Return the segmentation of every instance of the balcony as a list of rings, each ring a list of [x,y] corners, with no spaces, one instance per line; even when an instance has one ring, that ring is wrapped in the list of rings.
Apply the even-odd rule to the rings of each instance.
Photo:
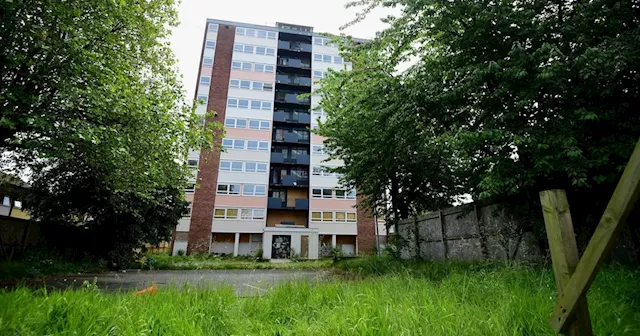
[[[312,81],[310,77],[306,77],[296,76],[291,75],[277,74],[276,77],[276,83],[281,84],[293,85],[298,86],[305,86],[310,87],[312,83]]]
[[[280,49],[292,51],[297,52],[311,52],[312,50],[312,45],[308,43],[299,42],[295,41],[278,41],[278,48]]]
[[[278,57],[277,64],[280,67],[289,67],[303,69],[311,69],[311,63],[307,61],[306,62],[302,60],[294,58],[292,58]]]
[[[288,103],[306,105],[310,105],[311,103],[311,98],[307,97],[300,99],[297,97],[301,94],[303,94],[306,92],[294,93],[276,92],[275,102],[282,103]]]
[[[284,131],[276,129],[272,138],[272,142],[280,142],[294,144],[309,144],[309,135],[307,130],[295,132],[296,131]],[[302,132],[306,133],[306,136],[301,136],[298,132]]]
[[[309,210],[309,198],[290,198],[283,200],[280,198],[268,197],[268,209],[296,210]]]
[[[287,156],[283,153],[273,152],[271,154],[271,163],[289,164],[308,165],[310,164],[310,157],[308,154],[304,155]]]
[[[310,113],[300,112],[295,112],[275,111],[272,119],[276,122],[296,123],[303,124],[310,124],[311,118]]]
[[[309,187],[309,180],[307,176],[307,178],[303,178],[293,174],[289,175],[282,175],[278,176],[273,174],[270,180],[270,185],[274,186],[295,187]]]

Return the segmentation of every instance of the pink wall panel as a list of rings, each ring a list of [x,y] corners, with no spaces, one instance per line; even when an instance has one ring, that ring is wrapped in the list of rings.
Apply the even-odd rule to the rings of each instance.
[[[194,194],[185,194],[185,200],[188,202],[193,202],[194,196]]]
[[[228,207],[245,207],[266,208],[267,198],[265,197],[241,196],[217,195],[215,201],[215,207],[221,207],[223,206]]]
[[[320,136],[313,134],[311,136],[311,143],[315,145],[322,145],[325,139],[325,137]]]
[[[230,79],[243,79],[261,81],[270,82],[274,82],[275,78],[275,73],[266,73],[249,71],[235,70],[231,70],[230,75]]]
[[[200,74],[206,76],[210,76],[212,75],[213,67],[201,66],[200,70]]]
[[[226,128],[226,137],[231,138],[249,139],[262,140],[271,140],[271,132],[268,130],[254,130],[246,129]]]
[[[355,212],[356,200],[346,200],[324,199],[315,199],[311,198],[310,201],[310,208],[313,212],[313,210],[351,210]]]

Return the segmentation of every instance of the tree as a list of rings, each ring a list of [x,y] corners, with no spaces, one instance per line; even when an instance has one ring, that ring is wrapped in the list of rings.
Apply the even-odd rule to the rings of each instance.
[[[390,24],[371,41],[351,49],[370,49],[390,75],[374,83],[363,81],[359,87],[344,87],[343,97],[363,91],[362,99],[372,99],[372,111],[390,106],[389,100],[365,95],[370,85],[380,88],[401,82],[392,93],[405,104],[394,104],[392,116],[412,115],[417,126],[405,121],[404,127],[434,130],[399,136],[406,141],[413,135],[415,143],[434,144],[426,153],[400,151],[400,157],[386,163],[390,171],[409,171],[431,175],[431,171],[415,164],[425,157],[442,152],[452,155],[448,163],[456,185],[474,198],[523,199],[530,205],[537,203],[537,191],[561,187],[569,191],[572,208],[579,208],[576,223],[584,223],[601,213],[640,134],[639,93],[640,44],[639,10],[632,1],[469,1],[407,0],[391,1],[365,0],[352,3],[347,6],[364,6],[363,16],[375,6],[402,7],[402,15],[383,19]],[[343,122],[329,114],[328,127],[323,132],[326,137],[344,140],[333,124]],[[377,132],[377,128],[357,128],[354,121],[348,120],[353,126],[353,139]],[[327,106],[326,111],[340,115],[347,105]],[[354,173],[345,177],[355,179],[371,171],[358,172],[347,165],[345,169]],[[354,153],[336,153],[347,161],[365,151]],[[406,71],[395,71],[408,59],[413,63]],[[373,149],[389,139],[382,136]],[[453,183],[446,178],[442,183],[447,186]],[[332,83],[337,79],[330,77],[325,82]],[[434,210],[434,203],[426,210]]]
[[[25,204],[35,218],[91,227],[111,226],[110,247],[117,241],[127,248],[140,246],[143,242],[169,238],[169,221],[174,225],[184,209],[181,193],[191,173],[185,162],[189,149],[210,146],[214,130],[221,129],[219,123],[210,123],[203,129],[192,103],[186,101],[167,39],[171,27],[178,23],[174,0],[130,1],[38,1],[16,0],[2,2],[0,14],[0,65],[2,73],[0,77],[0,145],[6,154],[2,169],[18,174],[28,172],[34,191]]]

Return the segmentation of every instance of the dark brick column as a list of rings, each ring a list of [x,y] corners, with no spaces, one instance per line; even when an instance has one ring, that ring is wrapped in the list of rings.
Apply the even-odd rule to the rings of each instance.
[[[357,198],[357,230],[358,250],[358,254],[369,253],[373,253],[376,245],[376,225],[374,218],[369,210],[362,207],[362,197],[358,195]]]
[[[205,253],[209,252],[212,236],[212,226],[220,157],[220,151],[215,149],[211,151],[200,151],[199,170],[197,176],[198,187],[195,192],[188,241],[188,253]],[[235,26],[219,25],[215,53],[207,110],[216,112],[216,116],[206,122],[217,121],[224,123],[233,49],[235,30]],[[221,141],[220,136],[216,134],[214,148],[219,148]]]

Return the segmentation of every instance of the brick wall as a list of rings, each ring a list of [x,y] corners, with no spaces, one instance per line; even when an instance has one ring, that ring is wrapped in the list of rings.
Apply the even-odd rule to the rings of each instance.
[[[373,253],[376,245],[375,224],[374,218],[368,209],[361,208],[361,204],[362,200],[361,196],[357,196],[357,229],[358,251],[359,254],[364,253]]]
[[[201,151],[197,179],[198,187],[195,192],[188,241],[188,253],[204,253],[209,252],[212,236],[213,211],[214,207],[220,157],[219,145],[221,141],[221,137],[215,137],[214,151]],[[215,117],[207,122],[215,121],[224,122],[232,57],[235,32],[235,26],[220,25],[217,37],[214,62],[207,109],[209,111],[213,110],[217,113]]]

